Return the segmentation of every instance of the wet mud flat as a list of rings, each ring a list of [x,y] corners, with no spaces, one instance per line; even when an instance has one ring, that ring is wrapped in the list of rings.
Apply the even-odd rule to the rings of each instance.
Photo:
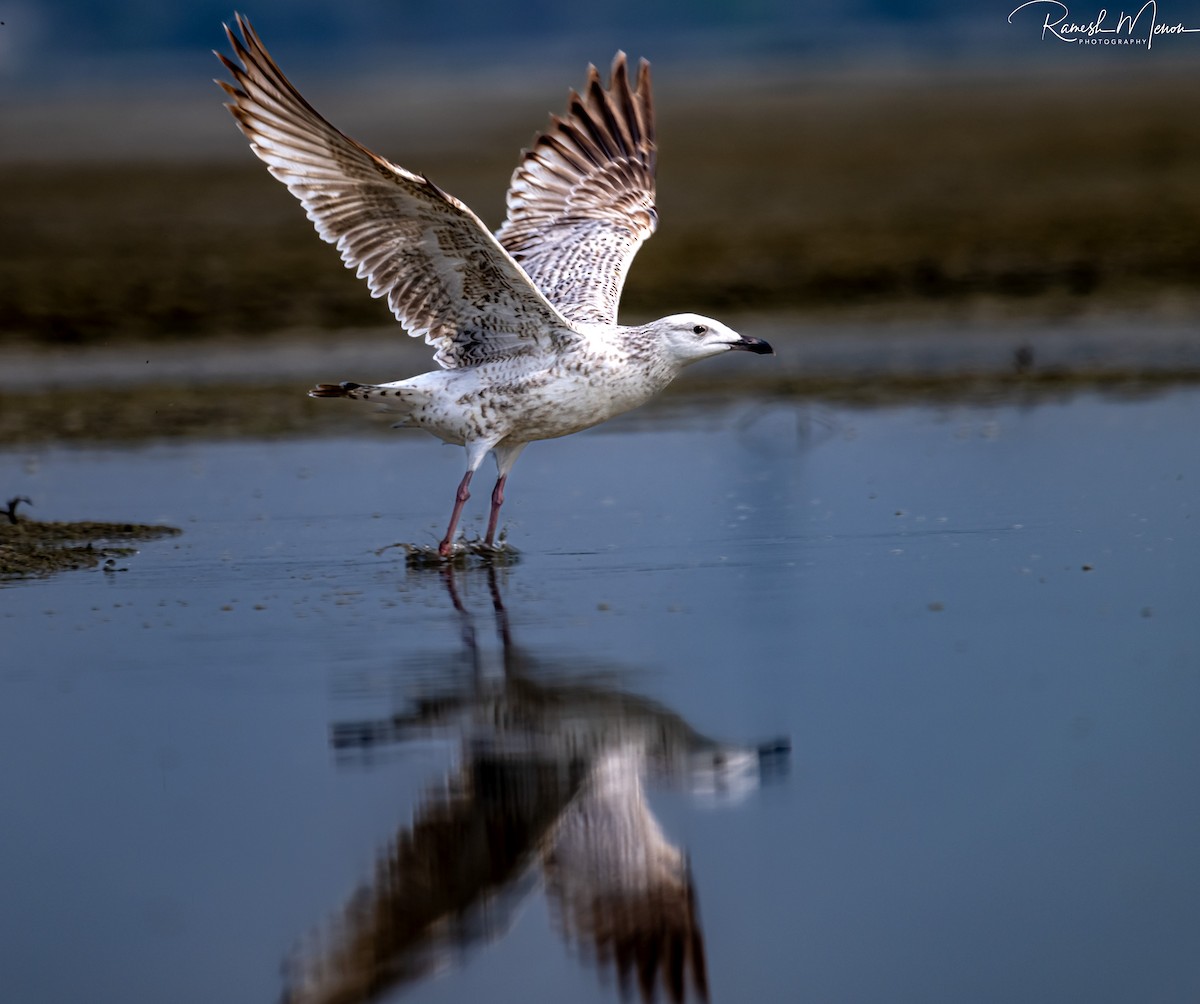
[[[432,367],[429,348],[394,325],[380,328],[286,333],[255,338],[222,338],[192,342],[135,342],[85,346],[0,346],[0,444],[131,443],[161,439],[222,439],[389,434],[395,417],[369,406],[309,400],[306,391],[318,381],[349,379],[383,382],[422,372]],[[768,339],[778,352],[769,359],[719,358],[689,368],[663,396],[632,415],[632,422],[665,409],[686,410],[697,400],[753,395],[765,400],[808,400],[875,406],[910,403],[1051,399],[1099,389],[1116,394],[1139,394],[1200,381],[1200,337],[1193,326],[1117,316],[1091,322],[1020,324],[828,324],[810,316],[755,313],[728,318],[739,331]]]
[[[102,567],[106,571],[126,571],[124,560],[137,553],[136,544],[180,535],[181,531],[175,527],[146,524],[88,521],[41,521],[17,513],[10,499],[8,519],[0,518],[0,580],[45,576],[58,572]]]

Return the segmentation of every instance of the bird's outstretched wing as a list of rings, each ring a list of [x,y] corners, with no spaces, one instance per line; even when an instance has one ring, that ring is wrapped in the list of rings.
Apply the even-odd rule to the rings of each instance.
[[[377,858],[374,876],[354,893],[323,937],[311,941],[290,959],[285,969],[286,988],[280,1004],[364,1004],[381,1000],[446,966],[447,960],[464,960],[471,948],[501,936],[511,926],[518,906],[534,886],[530,867],[536,860],[537,850],[574,791],[568,772],[555,762],[498,758],[473,760],[421,803],[410,826],[402,827]]]
[[[639,65],[636,87],[631,88],[625,54],[619,51],[613,62],[609,90],[604,89],[598,70],[591,65],[583,96],[571,91],[566,117],[552,116],[550,128],[537,136],[513,175],[507,198],[507,218],[497,235],[504,247],[523,267],[548,299],[571,321],[614,324],[627,269],[642,243],[652,234],[658,221],[654,203],[655,139],[650,67],[644,59]]]
[[[216,52],[237,83],[217,82],[234,99],[227,105],[256,154],[301,202],[322,239],[337,245],[344,262],[366,280],[373,296],[386,298],[396,317],[413,336],[421,336],[436,349],[436,362],[450,369],[501,359],[556,352],[577,337],[564,317],[535,286],[472,211],[428,180],[387,161],[338,131],[308,104],[276,65],[246,17],[235,16],[241,39],[226,25],[229,40],[242,66]]]

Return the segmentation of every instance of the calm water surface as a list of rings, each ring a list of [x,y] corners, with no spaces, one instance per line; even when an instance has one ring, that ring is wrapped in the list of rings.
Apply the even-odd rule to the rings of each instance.
[[[510,482],[507,523],[522,560],[495,573],[407,571],[394,541],[436,542],[460,474],[461,453],[424,438],[162,445],[130,450],[52,449],[3,455],[6,493],[33,496],[39,518],[164,520],[184,528],[181,538],[146,545],[124,571],[85,573],[0,588],[0,805],[0,963],[7,1000],[27,1002],[272,1002],[288,991],[298,1000],[619,1001],[622,968],[637,1000],[637,973],[719,1001],[1177,1002],[1200,1000],[1200,668],[1197,391],[1185,388],[1151,397],[856,409],[791,401],[733,401],[637,418],[527,451]],[[468,511],[479,529],[488,493],[482,485]]]

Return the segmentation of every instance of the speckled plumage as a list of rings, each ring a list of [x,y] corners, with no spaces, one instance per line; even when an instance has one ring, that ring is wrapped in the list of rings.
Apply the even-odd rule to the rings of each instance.
[[[225,27],[239,64],[217,53],[236,83],[218,82],[233,100],[227,105],[255,152],[301,202],[318,233],[391,309],[406,330],[433,346],[440,369],[389,384],[319,384],[310,395],[379,401],[400,413],[404,422],[467,448],[468,463],[441,552],[448,555],[472,474],[489,451],[495,450],[499,473],[486,540],[493,540],[506,477],[525,444],[582,430],[643,403],[664,388],[688,363],[732,349],[771,352],[770,346],[696,314],[679,314],[633,328],[615,323],[627,266],[658,223],[654,203],[655,139],[649,65],[643,59],[632,87],[624,54],[616,54],[608,90],[593,65],[583,95],[571,91],[568,112],[538,136],[513,175],[507,199],[508,218],[494,237],[471,210],[428,180],[378,156],[334,128],[309,105],[275,64],[247,19],[236,16],[241,38]]]

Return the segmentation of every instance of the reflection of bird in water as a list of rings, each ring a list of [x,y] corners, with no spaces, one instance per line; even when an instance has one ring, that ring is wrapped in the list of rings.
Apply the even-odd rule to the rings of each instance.
[[[786,741],[757,747],[730,746],[705,738],[663,706],[617,689],[611,681],[557,677],[550,666],[515,646],[492,568],[487,569],[502,650],[502,666],[490,675],[469,611],[462,604],[450,569],[443,575],[462,620],[462,640],[469,659],[469,680],[421,700],[410,714],[335,726],[333,742],[344,754],[447,729],[462,737],[462,763],[442,788],[427,797],[411,822],[379,856],[374,875],[351,899],[327,939],[304,950],[292,968],[285,1000],[293,1004],[348,1004],[366,1001],[427,975],[469,944],[500,935],[518,902],[541,877],[562,935],[603,971],[615,970],[623,995],[636,990],[644,1002],[662,992],[669,1000],[708,999],[705,953],[692,878],[685,854],[663,834],[645,798],[644,783],[648,777],[702,790],[746,791],[772,766],[785,763]]]
[[[404,423],[466,448],[467,464],[439,553],[449,555],[472,475],[492,450],[499,469],[484,543],[492,545],[508,473],[527,443],[581,431],[642,404],[666,387],[688,364],[732,350],[772,353],[766,341],[742,337],[715,319],[680,313],[640,326],[617,325],[617,310],[626,270],[656,226],[654,117],[648,63],[642,62],[632,87],[623,53],[615,59],[608,90],[593,66],[584,95],[571,94],[569,112],[535,140],[514,174],[507,197],[508,218],[494,237],[471,210],[420,175],[390,163],[336,130],[301,97],[272,59],[249,23],[238,15],[241,39],[226,31],[241,65],[221,56],[237,85],[221,84],[233,100],[228,106],[257,154],[300,201],[323,239],[334,244],[412,335],[424,336],[442,369],[385,385],[319,384],[310,395],[378,401],[402,414]]]

